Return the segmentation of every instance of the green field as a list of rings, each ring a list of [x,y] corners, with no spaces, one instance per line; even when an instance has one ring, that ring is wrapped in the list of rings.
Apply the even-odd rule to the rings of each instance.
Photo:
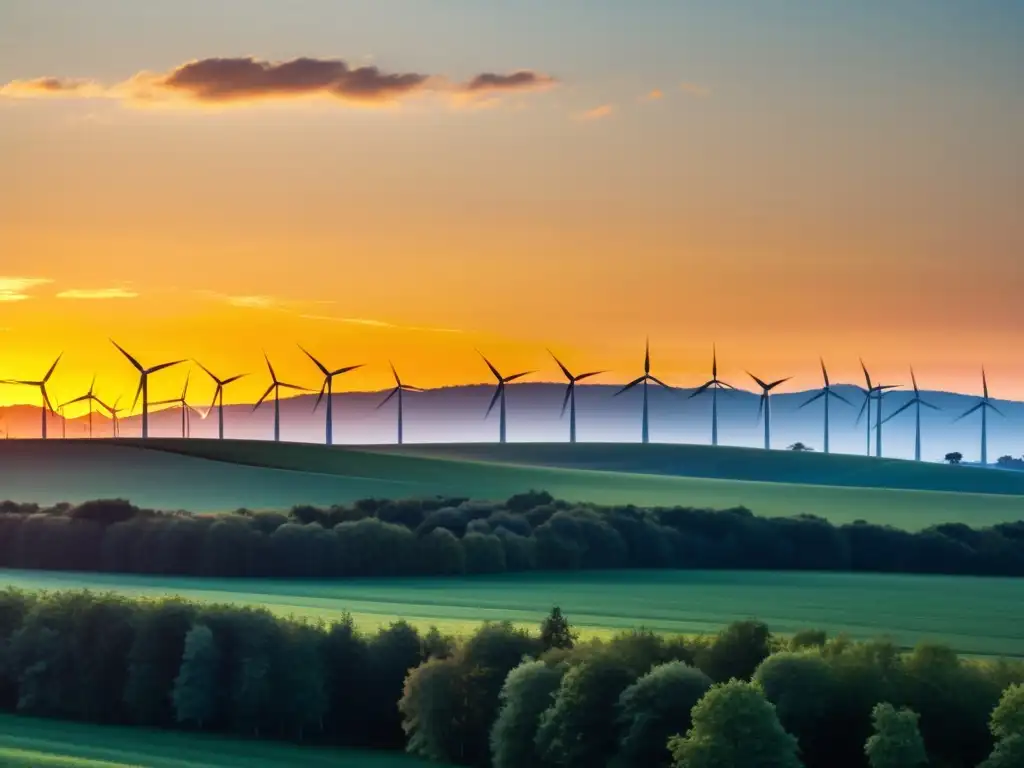
[[[151,440],[0,441],[0,497],[43,503],[121,497],[147,507],[221,512],[243,506],[253,509],[283,508],[302,503],[329,505],[372,496],[395,498],[443,494],[495,500],[529,489],[543,489],[560,498],[611,504],[676,505],[720,508],[743,505],[762,515],[816,514],[838,523],[861,519],[916,530],[941,522],[964,522],[977,526],[1024,519],[1024,474],[860,457],[699,446],[481,444],[456,446],[354,447],[244,441],[151,439]]]
[[[264,606],[278,614],[334,619],[348,610],[362,629],[370,630],[402,617],[423,629],[433,624],[450,633],[464,634],[483,620],[508,620],[535,627],[555,603],[587,634],[601,634],[643,626],[659,632],[686,634],[710,632],[738,619],[753,617],[764,619],[775,632],[784,634],[811,627],[863,638],[887,635],[906,647],[926,639],[946,643],[965,654],[1024,656],[1024,579],[896,575],[705,571],[613,571],[564,574],[524,574],[466,578],[362,579],[324,582],[295,580],[207,579],[0,570],[0,584],[29,589],[76,589],[111,590],[134,596],[178,595],[196,600]]]
[[[137,728],[101,726],[0,715],[0,765],[12,768],[71,768],[236,768],[243,765],[249,768],[282,768],[296,766],[320,766],[336,768],[420,768],[438,763],[427,763],[396,753],[324,749],[265,742],[240,741],[212,736],[165,732]]]

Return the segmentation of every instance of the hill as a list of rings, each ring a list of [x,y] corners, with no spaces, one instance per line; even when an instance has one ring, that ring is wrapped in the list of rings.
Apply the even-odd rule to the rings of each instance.
[[[747,506],[757,514],[775,516],[813,513],[839,523],[861,519],[916,530],[941,522],[965,522],[977,527],[1024,518],[1024,475],[964,467],[929,466],[846,457],[687,446],[540,446],[330,447],[306,444],[235,441],[151,439],[145,442],[125,439],[81,441],[0,441],[0,497],[43,503],[121,497],[147,507],[207,512],[246,507],[253,509],[283,508],[302,503],[326,505],[371,497],[402,498],[443,494],[498,500],[529,489],[545,489],[558,498],[614,504],[711,507]],[[804,478],[803,482],[767,482],[764,477]]]

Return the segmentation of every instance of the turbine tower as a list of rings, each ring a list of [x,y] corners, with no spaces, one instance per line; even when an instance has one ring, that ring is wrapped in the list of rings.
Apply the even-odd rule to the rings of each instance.
[[[259,399],[253,408],[253,412],[264,402],[269,395],[273,392],[274,396],[274,442],[280,442],[280,415],[279,396],[281,387],[301,391],[310,392],[311,390],[301,386],[279,381],[266,353],[264,351],[264,355],[272,381],[268,389]]]
[[[6,380],[2,383],[27,386],[37,387],[40,392],[42,401],[41,420],[41,433],[42,439],[47,439],[47,411],[53,414],[54,410],[47,392],[46,386],[55,369],[61,358],[63,353],[60,353],[42,379],[38,381],[18,380]]]
[[[96,376],[94,375],[88,391],[83,395],[75,398],[60,405],[59,409],[63,420],[63,412],[64,406],[80,402],[88,402],[88,421],[89,437],[93,438],[93,403],[101,403],[94,393],[94,388],[96,380]]]
[[[718,446],[717,398],[717,391],[724,388],[731,389],[735,389],[732,385],[718,379],[717,368],[717,354],[716,349],[713,345],[713,355],[712,378],[697,389],[690,395],[690,399],[694,398],[711,388],[712,393],[712,446]]]
[[[503,377],[492,363],[478,351],[497,381],[497,385],[485,415],[485,419],[490,413],[500,399],[499,443],[506,443],[506,385],[517,379],[529,374],[534,371],[522,372]]]
[[[316,410],[325,394],[327,398],[326,413],[326,445],[333,445],[332,386],[334,377],[362,367],[364,364],[353,365],[333,370],[329,370],[316,358],[299,344],[300,349],[308,356],[323,374],[324,380],[313,410]]]
[[[176,404],[181,406],[182,424],[182,438],[190,437],[190,411],[194,410],[187,402],[187,395],[189,384],[191,371],[186,374],[186,377],[181,395],[177,398],[159,401],[152,403],[152,405],[165,405]]]
[[[977,404],[969,409],[954,421],[958,421],[980,409],[982,418],[981,423],[981,463],[983,466],[987,465],[987,417],[986,410],[990,409],[1001,416],[1005,416],[996,406],[992,405],[990,401],[986,374],[984,368],[982,368],[983,390],[983,396]]]
[[[914,396],[903,405],[880,422],[880,424],[884,424],[909,408],[916,404],[915,461],[921,462],[921,405],[934,410],[940,410],[937,407],[925,401],[920,397],[920,393],[914,372],[911,365],[910,371],[913,385]]]
[[[867,456],[871,456],[871,421],[870,402],[873,398],[877,401],[876,418],[876,427],[881,421],[881,414],[882,398],[885,391],[895,388],[899,385],[891,385],[873,384],[869,373],[861,358],[860,362],[867,387],[859,387],[865,398],[855,423],[859,424],[861,417],[867,412],[866,434]],[[882,434],[881,429],[876,428],[876,457],[881,457]]]
[[[567,405],[569,406],[570,414],[570,432],[569,443],[576,443],[576,417],[575,386],[577,382],[594,376],[604,372],[600,371],[587,372],[574,376],[560,360],[548,349],[549,353],[558,365],[568,382],[561,411],[561,416],[564,416]]]
[[[239,374],[225,379],[221,379],[216,376],[207,368],[197,361],[195,361],[200,367],[215,382],[216,386],[212,403],[210,409],[217,405],[218,411],[218,421],[219,439],[224,440],[224,415],[223,392],[225,387],[248,374]]]
[[[832,390],[829,377],[823,359],[820,359],[824,382],[824,386],[818,393],[798,407],[802,408],[820,399],[824,398],[824,453],[829,454],[829,398],[834,397],[852,407],[852,403],[841,395]]]
[[[403,444],[403,392],[407,391],[420,392],[425,391],[421,388],[407,384],[403,384],[392,362],[391,367],[396,383],[395,387],[376,408],[380,409],[388,402],[397,395],[397,442],[399,445]]]
[[[140,374],[139,384],[133,401],[132,410],[136,407],[141,393],[142,399],[142,439],[148,438],[148,409],[149,405],[148,392],[148,378],[151,374],[184,362],[184,360],[178,360],[159,364],[145,369],[138,361],[123,348],[111,339],[111,343],[124,355]]]
[[[642,382],[643,388],[642,436],[642,444],[649,444],[648,382],[653,382],[668,390],[672,389],[671,387],[650,374],[649,338],[645,343],[644,374],[626,385],[612,395],[617,397]]]
[[[763,412],[764,420],[764,446],[765,450],[770,450],[770,420],[771,416],[770,395],[771,391],[779,385],[791,379],[793,377],[788,377],[768,383],[755,376],[748,371],[748,375],[760,386],[762,391],[759,399],[758,420],[760,420]]]

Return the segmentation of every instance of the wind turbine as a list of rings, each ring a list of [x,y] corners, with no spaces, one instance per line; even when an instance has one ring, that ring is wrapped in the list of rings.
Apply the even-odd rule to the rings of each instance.
[[[690,395],[690,399],[694,398],[701,394],[710,388],[712,392],[712,445],[717,447],[718,443],[717,402],[717,391],[722,388],[735,389],[732,385],[718,379],[717,370],[717,354],[716,349],[713,345],[713,355],[712,378],[701,386]]]
[[[494,376],[497,381],[497,385],[485,415],[485,419],[493,409],[496,403],[500,400],[499,443],[506,443],[506,385],[513,381],[529,374],[534,371],[522,372],[503,377],[496,368],[483,354],[478,352]]]
[[[598,371],[588,372],[575,376],[566,367],[549,349],[548,351],[557,364],[565,376],[568,382],[560,415],[564,416],[568,404],[570,411],[570,443],[576,443],[576,417],[575,386],[577,382],[604,372],[605,371]]]
[[[326,413],[326,445],[333,445],[332,386],[334,377],[362,367],[364,364],[353,365],[333,370],[328,369],[308,351],[299,345],[299,347],[313,362],[319,369],[324,376],[324,380],[313,410],[316,410],[325,394],[327,398]]]
[[[912,406],[916,404],[916,426],[915,449],[915,461],[921,461],[921,405],[934,410],[940,410],[937,407],[925,401],[920,397],[920,393],[914,372],[911,365],[910,371],[913,385],[914,396],[898,409],[881,421],[880,424],[884,424]]]
[[[181,396],[177,398],[159,401],[152,403],[152,405],[165,405],[176,404],[181,406],[182,418],[182,438],[190,437],[190,412],[195,409],[187,403],[187,395],[189,384],[191,371],[189,371],[186,376]]]
[[[407,391],[420,392],[425,391],[421,388],[403,383],[402,382],[392,362],[391,367],[396,383],[395,387],[376,408],[380,409],[388,402],[397,395],[397,444],[403,444],[403,392]]]
[[[770,394],[773,389],[779,385],[791,379],[793,377],[788,377],[767,383],[752,374],[748,371],[748,375],[761,387],[762,391],[759,401],[758,416],[758,420],[760,420],[763,412],[765,433],[764,437],[765,443],[765,450],[770,450],[770,419],[771,415],[770,404]]]
[[[18,380],[7,380],[2,383],[18,385],[37,387],[40,392],[43,406],[41,412],[41,435],[43,439],[47,439],[47,411],[53,414],[54,410],[47,393],[46,386],[55,369],[61,358],[63,353],[60,353],[42,379],[38,381]]]
[[[118,405],[121,400],[121,396],[119,395],[114,402],[114,406],[110,406],[100,399],[96,397],[96,402],[104,408],[110,413],[112,421],[112,436],[115,438],[119,437],[119,419],[118,414],[125,409],[118,407]]]
[[[266,353],[264,351],[264,356],[271,376],[272,382],[268,389],[259,399],[252,409],[255,411],[273,391],[274,395],[274,442],[280,442],[280,417],[279,396],[281,387],[301,391],[310,392],[311,390],[301,386],[279,381]]]
[[[219,439],[224,440],[224,417],[223,390],[227,385],[236,381],[248,374],[240,374],[224,379],[220,379],[216,376],[207,368],[197,361],[195,361],[203,371],[205,371],[216,384],[213,401],[210,407],[211,411],[214,406],[218,406],[218,419]]]
[[[992,405],[990,401],[986,374],[984,368],[982,368],[983,388],[983,397],[977,404],[958,417],[955,421],[958,421],[980,409],[982,417],[981,444],[981,465],[987,465],[987,418],[986,409],[990,409],[1001,416],[1005,416],[996,406]]]
[[[860,363],[864,374],[867,387],[859,387],[865,398],[855,423],[859,424],[861,418],[867,410],[866,434],[867,448],[867,455],[871,456],[871,422],[870,401],[873,399],[877,400],[876,419],[876,457],[881,457],[882,433],[880,428],[882,399],[885,391],[899,386],[897,385],[873,385],[869,372],[861,358]]]
[[[93,422],[92,418],[93,412],[93,403],[101,403],[94,393],[94,388],[96,380],[96,376],[94,375],[88,391],[83,395],[66,402],[58,406],[63,420],[63,410],[65,406],[79,402],[88,402],[88,421],[89,437],[93,438]]]
[[[802,408],[820,399],[824,398],[824,453],[829,453],[829,398],[834,397],[847,404],[852,407],[852,403],[841,395],[832,390],[829,377],[823,359],[820,359],[824,382],[824,387],[815,395],[798,407]]]
[[[142,439],[148,438],[148,376],[159,371],[184,362],[184,360],[178,360],[159,364],[145,369],[138,361],[119,345],[111,339],[111,343],[124,355],[140,374],[139,384],[133,402],[132,411],[138,403],[140,392],[142,397]]]
[[[653,382],[670,391],[671,387],[650,374],[649,338],[645,343],[644,374],[626,385],[612,395],[617,397],[637,385],[642,383],[643,387],[642,437],[642,444],[649,444],[649,419],[648,396],[648,383]]]

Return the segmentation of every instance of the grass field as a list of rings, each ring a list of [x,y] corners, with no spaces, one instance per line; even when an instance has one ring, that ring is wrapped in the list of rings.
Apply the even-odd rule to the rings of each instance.
[[[206,579],[0,570],[0,585],[46,590],[86,588],[138,596],[178,595],[196,600],[264,606],[278,614],[332,619],[348,610],[362,629],[371,630],[401,617],[424,629],[432,624],[450,633],[464,634],[483,620],[508,620],[535,627],[555,603],[588,635],[606,635],[618,630],[643,626],[659,632],[688,634],[714,631],[734,620],[752,617],[764,619],[775,632],[786,634],[805,628],[819,628],[860,638],[888,635],[905,647],[926,639],[946,643],[964,654],[1024,656],[1024,579],[853,574],[699,571],[616,571],[567,574],[527,574],[465,578],[372,579],[333,581]]]
[[[153,439],[145,442],[129,440],[0,441],[0,495],[17,500],[48,503],[120,496],[143,506],[219,512],[243,506],[254,509],[283,508],[299,503],[332,504],[373,496],[397,498],[443,494],[498,500],[533,487],[570,500],[647,505],[681,505],[718,508],[743,505],[762,515],[817,514],[838,523],[861,519],[915,530],[940,522],[966,522],[974,526],[1024,519],[1024,473],[916,464],[912,462],[699,446],[584,445],[490,445],[381,447],[359,448],[271,442]],[[767,482],[766,478],[785,479],[789,482]]]
[[[247,768],[290,768],[297,766],[344,768],[422,768],[437,763],[427,763],[396,753],[332,750],[264,742],[246,742],[211,736],[155,731],[147,729],[101,726],[0,715],[0,764],[6,768],[130,768],[236,768],[243,765]]]

